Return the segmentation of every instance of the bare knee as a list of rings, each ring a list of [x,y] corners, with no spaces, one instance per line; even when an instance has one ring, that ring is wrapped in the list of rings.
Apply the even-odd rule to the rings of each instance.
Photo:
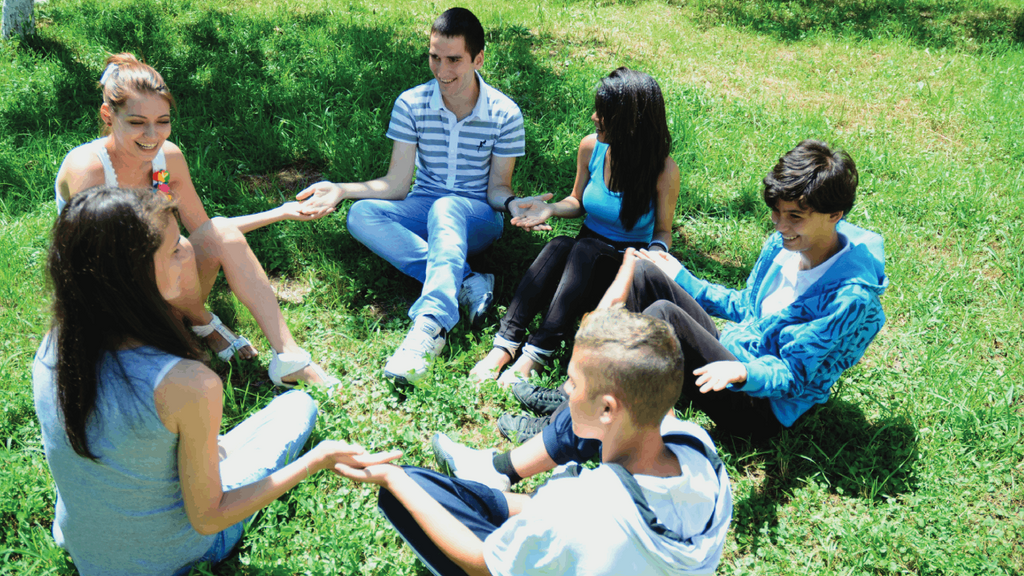
[[[222,255],[226,249],[234,245],[247,245],[244,235],[226,217],[216,217],[209,220],[198,228],[191,234],[190,239],[198,251],[216,255]]]

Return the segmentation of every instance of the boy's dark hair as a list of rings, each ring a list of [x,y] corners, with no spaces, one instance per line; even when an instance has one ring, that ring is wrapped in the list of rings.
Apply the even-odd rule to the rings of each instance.
[[[437,34],[449,38],[462,37],[471,59],[475,59],[478,54],[483,51],[485,46],[484,31],[480,22],[470,10],[464,8],[456,7],[448,10],[441,14],[433,23],[430,31],[430,35]]]
[[[585,317],[575,339],[575,349],[585,349],[599,355],[599,366],[591,366],[587,373],[587,391],[590,398],[609,393],[622,402],[637,427],[657,426],[679,398],[682,388],[684,364],[679,344],[671,326],[662,320],[620,308],[596,310]]]
[[[816,212],[827,214],[842,211],[845,217],[853,207],[858,181],[858,172],[852,157],[843,150],[831,150],[825,142],[810,139],[803,141],[781,158],[770,173],[763,179],[764,187],[763,198],[768,207],[775,208],[779,200],[794,202],[805,208],[809,208]]]

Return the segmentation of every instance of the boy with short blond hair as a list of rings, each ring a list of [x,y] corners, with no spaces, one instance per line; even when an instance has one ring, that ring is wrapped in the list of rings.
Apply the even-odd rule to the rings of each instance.
[[[583,320],[569,365],[569,406],[546,431],[559,456],[582,462],[600,445],[602,464],[593,470],[576,469],[548,481],[532,498],[418,468],[384,465],[358,470],[339,465],[338,472],[348,478],[380,484],[380,509],[434,574],[712,574],[719,562],[732,510],[731,490],[726,470],[706,432],[694,424],[665,415],[679,396],[683,362],[672,328],[658,319],[618,309],[596,311]]]

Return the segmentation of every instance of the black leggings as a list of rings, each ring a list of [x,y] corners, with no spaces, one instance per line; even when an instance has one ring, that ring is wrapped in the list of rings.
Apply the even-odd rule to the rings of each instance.
[[[726,433],[762,441],[777,434],[784,428],[772,412],[768,399],[752,397],[744,393],[726,390],[701,393],[695,383],[697,378],[692,371],[714,361],[736,361],[736,357],[718,341],[719,333],[712,319],[688,293],[653,264],[645,261],[638,261],[627,306],[630,310],[663,319],[671,325],[681,346],[685,372],[682,390],[684,396],[697,408],[706,414]]]
[[[529,323],[544,305],[549,306],[539,330],[531,335],[529,341],[531,345],[544,350],[554,350],[575,327],[576,318],[595,308],[614,278],[622,261],[622,253],[627,247],[642,248],[647,246],[646,242],[635,243],[617,242],[606,238],[583,226],[576,238],[559,236],[549,242],[536,258],[521,281],[501,323],[498,336],[512,342],[523,342]]]

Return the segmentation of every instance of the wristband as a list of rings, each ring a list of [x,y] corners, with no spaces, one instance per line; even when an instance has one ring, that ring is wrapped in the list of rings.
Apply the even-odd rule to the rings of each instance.
[[[668,252],[668,247],[666,243],[660,240],[652,240],[648,246],[648,250],[651,250],[656,247],[660,247],[661,251]]]
[[[513,195],[508,197],[507,197],[505,201],[504,202],[504,207],[505,211],[511,213],[510,208],[509,210],[509,205],[512,201],[517,199],[517,197]]]

